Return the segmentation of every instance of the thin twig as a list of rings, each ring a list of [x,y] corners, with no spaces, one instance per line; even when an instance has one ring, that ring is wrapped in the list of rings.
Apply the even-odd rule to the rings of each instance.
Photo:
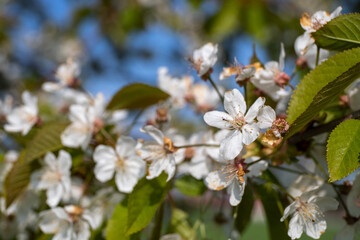
[[[186,148],[197,147],[220,147],[220,145],[216,144],[190,144],[190,145],[174,146],[176,149]]]
[[[224,97],[223,97],[215,83],[213,81],[210,75],[208,78],[208,79],[211,84],[217,93],[222,102],[223,104],[224,102]]]
[[[346,120],[351,119],[359,119],[360,117],[360,110],[358,110],[346,116],[332,121],[326,124],[325,124],[315,127],[308,128],[305,132],[298,133],[290,137],[288,140],[289,143],[294,144],[298,143],[304,140],[310,139],[312,137],[323,133],[328,132],[335,128],[337,125]]]

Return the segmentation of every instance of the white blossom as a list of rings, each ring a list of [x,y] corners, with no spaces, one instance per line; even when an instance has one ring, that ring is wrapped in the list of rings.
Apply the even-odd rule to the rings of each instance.
[[[90,105],[87,104],[83,105],[76,104],[70,106],[70,112],[69,117],[72,123],[67,127],[61,135],[61,141],[64,146],[76,148],[81,146],[84,150],[88,145],[92,137],[93,133],[98,131],[103,125],[102,119],[104,111],[104,98],[102,94],[98,94],[96,98],[92,101]]]
[[[40,213],[40,219],[39,226],[42,231],[47,234],[54,234],[53,240],[86,240],[90,238],[90,228],[95,229],[97,227],[94,221],[94,216],[90,211],[79,206],[73,205],[68,205],[63,208],[59,207],[54,208]]]
[[[121,136],[118,140],[115,149],[109,146],[101,145],[97,146],[94,152],[94,159],[96,163],[95,169],[94,169],[96,178],[100,181],[104,182],[108,181],[113,178],[115,172],[115,182],[120,192],[130,193],[140,178],[142,178],[145,174],[145,163],[137,154],[135,149],[137,142],[130,137],[125,136]]]
[[[191,94],[194,98],[194,102],[198,111],[202,112],[212,110],[216,108],[219,104],[220,100],[215,89],[212,88],[207,85],[198,83],[199,84],[194,84],[192,88],[191,89]],[[219,90],[222,91],[221,87]]]
[[[284,85],[285,85],[290,81],[290,77],[284,72],[285,56],[285,52],[283,44],[281,44],[281,50],[278,62],[274,61],[267,62],[263,68],[258,68],[254,75],[250,80],[256,87],[270,96],[273,100],[277,101],[284,97],[288,95],[288,92],[284,89]]]
[[[284,221],[288,216],[292,215],[289,225],[288,235],[293,239],[297,239],[301,237],[303,231],[310,237],[317,239],[324,233],[327,227],[323,212],[330,210],[336,210],[338,207],[338,202],[334,198],[328,197],[322,197],[317,195],[316,193],[319,189],[314,189],[314,190],[303,193],[300,197],[296,197],[293,203],[290,204],[284,211],[283,218],[282,216],[281,221]]]
[[[218,191],[227,188],[227,190],[230,195],[229,203],[233,206],[238,205],[241,201],[244,193],[246,182],[246,178],[249,177],[259,176],[267,168],[268,164],[265,160],[258,161],[260,157],[251,157],[244,159],[237,157],[236,159],[231,161],[227,161],[226,164],[219,169],[210,173],[206,178],[205,181],[206,184],[209,189]],[[253,163],[249,166],[247,165]]]
[[[185,149],[185,159],[190,160],[190,161],[182,163],[179,167],[178,172],[192,175],[195,179],[203,179],[208,175],[210,171],[214,170],[220,164],[216,161],[219,157],[219,147],[211,147],[203,146],[201,147],[189,147]],[[213,139],[213,135],[212,131],[205,132],[195,133],[192,135],[187,143],[189,145],[196,144],[220,144],[220,140],[216,143]],[[216,159],[212,159],[208,153],[208,151],[214,155],[215,155]],[[218,132],[226,132],[225,134],[229,131],[225,130],[222,130]]]
[[[55,77],[56,77],[58,81],[56,82],[48,82],[44,83],[42,87],[44,91],[51,92],[56,91],[69,86],[73,86],[75,83],[77,79],[80,74],[80,68],[78,62],[74,61],[72,58],[68,58],[66,62],[66,63],[61,64],[57,69],[55,73]]]
[[[147,179],[152,179],[159,176],[164,170],[168,176],[167,182],[174,176],[176,168],[176,160],[175,155],[176,149],[174,148],[174,144],[172,140],[167,137],[158,129],[150,125],[147,125],[140,130],[150,135],[155,141],[145,141],[137,151],[138,154],[141,158],[150,163],[148,171]]]
[[[215,64],[217,60],[217,55],[218,47],[216,43],[215,45],[212,43],[207,43],[199,49],[198,49],[193,52],[193,56],[192,61],[197,72],[200,77],[204,75],[209,72],[209,71]]]
[[[162,67],[158,69],[158,84],[159,88],[166,92],[171,96],[171,100],[172,106],[177,107],[175,108],[180,108],[184,106],[186,102],[186,97],[190,90],[191,85],[193,81],[192,77],[188,76],[184,76],[183,78],[175,78],[169,75],[168,73],[168,69],[164,67]]]
[[[246,104],[243,95],[236,89],[226,92],[224,98],[224,107],[227,113],[218,111],[213,111],[207,112],[204,116],[204,120],[208,125],[222,129],[227,129],[231,130],[221,143],[220,146],[220,154],[227,160],[233,160],[241,151],[244,144],[248,145],[257,139],[259,135],[259,130],[258,124],[254,121],[259,111],[264,106],[265,99],[261,97],[256,100],[245,115],[246,109]]]
[[[332,19],[340,15],[342,10],[342,6],[337,8],[330,14],[325,11],[318,11],[311,16],[305,12],[300,19],[300,23],[305,32],[305,33],[297,38],[295,42],[295,51],[299,57],[304,57],[308,65],[311,69],[315,68],[316,64],[317,47],[316,47],[314,38],[311,35],[311,33],[316,31]],[[329,51],[322,49],[319,56],[319,63],[325,60],[329,55]]]
[[[7,120],[8,122],[4,127],[6,131],[11,132],[20,132],[23,134],[21,135],[26,135],[37,122],[38,120],[38,114],[37,97],[31,95],[28,91],[24,91],[22,95],[22,98],[24,105],[21,106],[13,109],[7,116]]]
[[[47,153],[44,159],[45,161],[45,166],[40,170],[34,172],[31,177],[31,183],[35,189],[42,190],[47,190],[46,194],[47,196],[47,204],[51,207],[57,206],[64,194],[66,194],[70,191],[71,183],[70,174],[70,170],[72,163],[70,154],[63,150],[60,151],[57,159],[53,153]]]

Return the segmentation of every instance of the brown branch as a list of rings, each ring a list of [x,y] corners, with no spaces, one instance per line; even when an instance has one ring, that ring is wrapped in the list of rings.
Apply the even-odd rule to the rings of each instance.
[[[314,127],[308,128],[305,132],[301,132],[294,135],[288,139],[288,143],[294,144],[298,143],[304,140],[307,140],[314,136],[333,130],[337,125],[346,120],[351,119],[359,119],[360,117],[360,110],[358,110],[344,117],[334,120],[330,122],[329,123]]]

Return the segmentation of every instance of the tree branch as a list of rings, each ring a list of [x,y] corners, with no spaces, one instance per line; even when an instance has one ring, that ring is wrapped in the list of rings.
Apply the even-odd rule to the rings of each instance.
[[[289,143],[294,144],[298,143],[304,140],[307,140],[314,136],[333,130],[337,125],[346,120],[351,119],[359,119],[360,117],[360,110],[358,110],[346,116],[332,121],[326,124],[321,125],[316,127],[312,127],[303,132],[298,133],[290,137],[288,140]]]

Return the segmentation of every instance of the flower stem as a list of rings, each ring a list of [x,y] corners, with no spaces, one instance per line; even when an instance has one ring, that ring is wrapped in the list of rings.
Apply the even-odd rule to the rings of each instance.
[[[152,232],[150,240],[156,240],[160,239],[161,235],[162,224],[163,220],[164,212],[164,203],[162,203],[159,208],[155,219],[155,225]]]
[[[133,120],[129,126],[124,133],[124,135],[125,135],[129,134],[131,130],[136,124],[138,120],[144,112],[144,109],[143,109],[139,111],[135,116]]]
[[[310,152],[309,153],[310,157],[311,157],[316,165],[321,171],[324,175],[324,177],[328,179],[328,175],[324,168],[322,167],[314,155]]]
[[[315,62],[316,66],[318,66],[319,62],[320,49],[321,48],[317,47],[316,60],[316,64]]]
[[[299,175],[304,174],[309,174],[307,173],[295,170],[292,169],[279,166],[277,166],[269,165],[269,167],[276,169],[278,169],[283,171],[292,172],[290,173],[301,174]]]
[[[103,135],[110,143],[112,145],[115,147],[116,145],[115,141],[109,133],[103,128],[102,127],[100,131]]]
[[[185,148],[198,147],[220,147],[220,145],[216,144],[189,144],[191,145],[176,146],[174,147],[177,149]]]
[[[272,184],[274,184],[276,186],[282,191],[289,197],[294,201],[296,199],[291,195],[290,195],[286,189],[282,186],[279,184],[272,182]]]
[[[346,215],[346,217],[351,217],[351,215],[344,201],[341,196],[341,195],[338,191],[334,185],[334,184],[331,183],[330,185],[334,188],[334,190],[336,193],[339,199],[340,204],[342,205],[345,211]]]
[[[212,79],[210,75],[209,74],[208,79],[209,81],[217,93],[222,102],[223,104],[224,102],[224,98],[220,92],[218,88]]]

